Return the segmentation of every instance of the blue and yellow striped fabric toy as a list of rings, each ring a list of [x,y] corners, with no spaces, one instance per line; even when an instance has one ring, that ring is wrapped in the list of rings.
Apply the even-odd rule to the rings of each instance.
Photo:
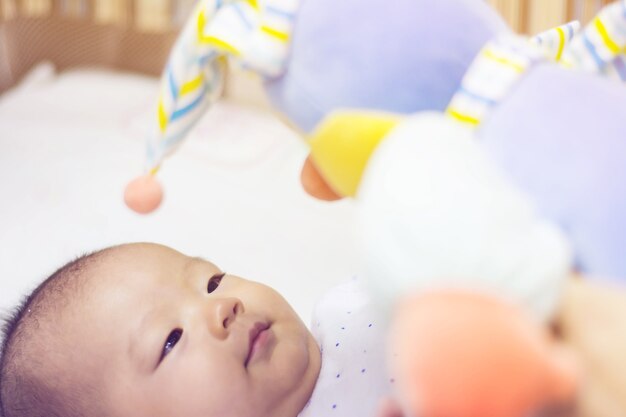
[[[153,170],[158,167],[162,159],[178,145],[206,109],[220,94],[224,79],[224,57],[229,57],[231,61],[257,72],[265,77],[279,76],[283,71],[288,48],[288,41],[295,16],[296,0],[249,0],[243,1],[205,0],[199,2],[176,44],[172,52],[163,76],[157,110],[158,128],[150,138],[148,150],[148,169]]]
[[[146,170],[147,174],[127,188],[126,202],[140,212],[149,212],[158,206],[163,195],[154,177],[164,157],[175,149],[202,114],[219,95],[223,82],[225,60],[261,75],[268,95],[276,109],[281,112],[302,132],[309,133],[329,112],[342,107],[384,109],[405,114],[421,110],[444,110],[473,58],[487,41],[507,28],[499,15],[482,0],[399,0],[389,3],[377,0],[200,0],[175,45],[163,76],[159,104],[155,114],[154,131],[148,140]]]
[[[155,108],[154,131],[148,140],[145,175],[127,189],[126,202],[140,212],[149,212],[157,207],[163,195],[154,177],[164,157],[174,150],[203,113],[220,94],[224,78],[224,61],[241,66],[261,75],[268,95],[276,109],[281,112],[301,131],[307,134],[330,113],[341,108],[380,110],[404,114],[427,110],[445,111],[455,96],[475,58],[487,43],[511,31],[497,14],[484,0],[396,0],[391,3],[370,0],[200,0],[174,48],[163,76],[159,105]],[[619,50],[620,28],[614,21],[624,6],[621,0],[615,3],[609,14],[603,14],[566,48],[561,42],[573,27],[560,28],[537,39],[545,45],[557,45],[554,58],[584,68],[602,66],[602,71],[616,75],[623,74],[624,62]]]

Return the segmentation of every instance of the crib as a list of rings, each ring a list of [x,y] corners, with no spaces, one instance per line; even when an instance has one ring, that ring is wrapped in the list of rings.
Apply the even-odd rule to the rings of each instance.
[[[601,8],[613,0],[488,0],[489,3],[496,8],[516,31],[527,34],[535,34],[552,27],[554,27],[569,21],[578,20],[584,24],[591,20]]]
[[[331,284],[352,274],[356,256],[350,246],[353,239],[349,225],[354,213],[349,203],[322,208],[309,200],[294,186],[307,151],[301,139],[262,107],[251,110],[242,104],[263,104],[262,85],[231,69],[227,77],[226,96],[198,127],[198,132],[167,166],[168,208],[147,220],[137,221],[122,204],[121,193],[126,182],[140,171],[144,151],[143,130],[149,123],[159,75],[173,43],[196,0],[0,0],[0,119],[0,177],[13,179],[0,182],[0,289],[0,310],[8,308],[49,271],[81,252],[125,241],[152,240],[215,260],[229,270],[273,284],[292,300],[301,316],[307,317],[315,299]],[[607,1],[581,0],[489,0],[519,32],[534,33],[575,18],[587,21]],[[52,81],[30,80],[25,76],[42,61],[51,62],[56,71]],[[187,186],[199,178],[211,193],[198,194]],[[223,240],[207,239],[205,230],[224,234]],[[294,275],[313,284],[313,288],[294,284]],[[104,68],[103,73],[80,72],[80,68]],[[273,260],[279,252],[291,261],[284,264]],[[34,263],[29,254],[37,252],[39,260]],[[215,198],[223,202],[216,213]],[[250,254],[245,257],[237,256],[241,249]]]
[[[229,70],[224,96],[200,123],[162,173],[168,206],[148,218],[138,218],[124,206],[122,195],[126,183],[143,170],[146,130],[151,125],[153,108],[158,92],[158,78],[172,45],[196,0],[0,0],[0,179],[0,296],[0,316],[11,309],[19,299],[52,271],[78,254],[123,242],[150,241],[172,246],[183,252],[204,257],[241,276],[261,281],[279,289],[306,321],[317,298],[339,280],[347,279],[353,271],[354,258],[350,223],[353,213],[349,203],[323,208],[305,196],[295,184],[307,150],[303,140],[261,105],[262,85],[248,73]],[[197,191],[188,186],[195,181],[203,185]],[[299,285],[296,276],[312,285]]]
[[[181,150],[163,170],[168,205],[152,217],[138,219],[123,206],[122,191],[127,181],[138,173],[144,152],[144,129],[149,123],[159,75],[176,36],[196,0],[0,0],[0,179],[0,293],[0,314],[9,311],[19,299],[59,266],[82,252],[130,241],[151,241],[171,246],[189,254],[205,257],[229,272],[266,283],[279,290],[306,322],[317,298],[334,285],[351,277],[359,260],[353,246],[356,237],[350,223],[356,214],[349,200],[327,207],[305,198],[296,183],[307,152],[301,138],[270,114],[265,107],[251,109],[242,103],[263,104],[261,88],[242,73],[229,71],[225,100],[220,100]],[[576,18],[586,24],[609,0],[488,0],[517,32],[533,34]],[[41,61],[49,61],[60,74],[52,82],[24,79]],[[84,67],[104,69],[103,73],[71,72]],[[94,95],[82,94],[87,86],[94,86]]]
[[[51,61],[58,70],[83,66],[97,66],[154,75],[159,74],[175,37],[193,2],[186,0],[171,1],[166,0],[0,0],[0,92],[14,85],[35,63],[44,60]]]
[[[154,75],[159,74],[177,33],[194,3],[194,0],[0,0],[0,93],[13,85],[36,63],[42,60],[52,61],[59,70],[81,66],[99,66]],[[578,19],[584,23],[591,19],[598,10],[611,0],[488,0],[505,18],[514,29],[522,33],[535,33],[571,20]]]

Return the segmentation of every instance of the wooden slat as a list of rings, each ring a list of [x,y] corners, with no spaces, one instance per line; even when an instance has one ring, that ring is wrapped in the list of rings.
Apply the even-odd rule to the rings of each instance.
[[[529,25],[527,29],[529,34],[536,34],[565,23],[568,21],[567,9],[567,0],[529,0],[530,5],[529,10]]]
[[[76,17],[81,18],[90,18],[92,15],[93,6],[90,0],[63,0],[63,9],[64,15]]]
[[[599,10],[603,5],[602,0],[582,0],[581,13],[580,19],[583,23],[587,23],[591,21],[595,16]]]
[[[172,9],[170,0],[135,0],[136,13],[135,20],[138,29],[151,32],[154,31],[166,30],[171,27],[171,21]]]
[[[45,15],[49,13],[51,9],[51,0],[26,0],[21,2],[21,9],[24,14],[28,16],[40,16]]]
[[[489,4],[498,10],[511,27],[515,32],[532,35],[551,28],[568,22],[572,20],[580,20],[582,24],[588,23],[598,12],[602,7],[613,2],[615,0],[488,0]]]
[[[489,0],[489,3],[497,10],[498,10],[505,20],[511,27],[511,28],[517,32],[523,32],[523,3],[518,0]]]
[[[176,0],[172,2],[171,20],[172,24],[176,27],[182,27],[186,21],[194,7],[196,3],[196,0]]]
[[[6,30],[6,26],[10,23],[6,21],[0,24],[0,94],[5,90],[12,86],[16,82],[11,65],[9,58],[8,49],[9,46],[7,41]],[[3,10],[7,10],[3,8]]]
[[[161,73],[167,57],[177,35],[175,31],[152,33],[141,32],[118,25],[97,25],[87,19],[65,18],[18,18],[5,23],[0,28],[0,50],[3,56],[0,65],[0,92],[5,88],[19,81],[20,77],[35,65],[43,60],[52,62],[59,71],[82,66],[96,66],[136,72],[157,76]],[[2,63],[9,65],[4,71]],[[23,45],[29,46],[26,50]]]
[[[517,1],[518,4],[519,2],[520,14],[519,26],[517,29],[518,32],[524,34],[528,34],[530,22],[529,23],[530,15],[530,5],[528,1]]]
[[[128,0],[95,0],[94,7],[94,17],[96,22],[101,23],[125,23],[128,17],[127,14],[128,10],[127,6]]]
[[[57,15],[70,16],[83,19],[93,19],[95,23],[114,24],[125,24],[151,32],[168,30],[181,27],[197,0],[0,0],[0,21],[11,19],[19,15],[29,17],[45,16],[53,13]]]

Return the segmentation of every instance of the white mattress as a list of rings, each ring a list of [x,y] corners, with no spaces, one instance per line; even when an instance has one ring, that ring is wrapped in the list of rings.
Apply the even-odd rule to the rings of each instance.
[[[225,101],[218,103],[201,122],[188,141],[165,165],[160,174],[166,190],[166,201],[156,214],[144,217],[133,214],[123,205],[122,192],[127,181],[140,173],[143,165],[144,138],[152,115],[157,81],[151,78],[94,70],[83,70],[57,75],[45,67],[40,68],[18,88],[0,97],[0,310],[8,310],[28,291],[62,264],[81,253],[123,242],[148,241],[166,244],[186,253],[210,259],[229,272],[270,284],[283,293],[307,323],[314,301],[330,286],[349,277],[355,269],[352,226],[353,208],[349,202],[327,204],[314,201],[305,195],[299,185],[299,170],[306,153],[305,143],[272,115],[260,110]]]

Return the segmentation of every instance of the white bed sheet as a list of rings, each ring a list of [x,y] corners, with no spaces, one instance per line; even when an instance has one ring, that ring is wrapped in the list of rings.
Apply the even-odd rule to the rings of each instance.
[[[18,88],[0,97],[0,310],[7,311],[29,290],[66,261],[84,252],[123,242],[148,241],[163,243],[189,254],[202,256],[215,262],[227,271],[273,285],[289,300],[307,323],[314,301],[330,286],[350,276],[355,269],[354,236],[352,228],[353,208],[350,202],[327,204],[308,199],[299,186],[299,170],[306,153],[303,141],[272,115],[260,110],[221,100],[202,120],[188,141],[164,166],[160,174],[166,193],[164,204],[154,215],[143,217],[131,213],[123,204],[122,193],[126,182],[142,171],[144,142],[158,83],[153,78],[95,70],[83,70],[57,75],[45,67],[41,68]]]

